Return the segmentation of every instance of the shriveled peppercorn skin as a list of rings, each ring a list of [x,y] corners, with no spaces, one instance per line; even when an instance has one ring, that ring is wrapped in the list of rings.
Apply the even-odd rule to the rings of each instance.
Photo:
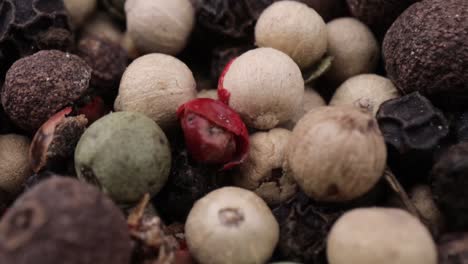
[[[343,209],[332,205],[319,204],[308,197],[302,192],[298,192],[293,198],[273,209],[273,212],[280,226],[280,237],[276,255],[277,259],[287,259],[291,261],[314,264],[327,264],[325,251],[326,245],[326,238],[331,227],[344,211]]]
[[[447,222],[447,228],[451,231],[462,231],[468,229],[468,198],[465,191],[468,189],[468,142],[462,142],[452,147],[442,155],[434,166],[431,173],[431,182],[433,194],[436,202],[444,215]]]
[[[22,57],[32,54],[41,49],[58,49],[65,50],[70,48],[72,44],[72,34],[68,20],[68,16],[62,0],[4,0],[0,2],[0,74],[3,74],[14,61]]]
[[[253,35],[253,30],[256,21],[264,9],[274,2],[274,0],[238,0],[234,1],[230,0],[197,0],[195,5],[196,9],[197,22],[204,28],[215,33],[228,37],[235,38],[245,38]]]
[[[54,177],[37,185],[20,197],[7,212],[0,222],[0,258],[3,263],[28,264],[32,263],[41,264],[91,264],[102,263],[125,264],[130,263],[131,245],[128,229],[123,215],[110,199],[93,187],[73,179],[61,177]]]
[[[7,73],[4,85],[1,94],[1,100],[6,113],[14,123],[23,129],[32,132],[37,129],[55,113],[79,99],[86,93],[91,75],[91,68],[81,59],[77,56],[56,50],[48,50],[46,51],[40,51],[35,54],[16,61]]]
[[[388,154],[388,163],[400,178],[404,182],[413,181],[421,175],[425,177],[432,166],[435,152],[442,147],[449,133],[449,124],[443,113],[432,105],[430,101],[419,93],[415,92],[405,96],[387,101],[382,104],[376,116],[381,131],[387,144]],[[408,176],[414,179],[406,178]]]
[[[219,167],[215,166],[200,165],[191,160],[188,153],[183,144],[176,145],[172,144],[173,148],[172,154],[173,160],[171,171],[167,184],[163,189],[153,200],[155,205],[165,220],[169,222],[176,221],[185,222],[187,216],[196,201],[215,189],[228,185],[228,178],[226,174],[219,171]]]
[[[404,94],[418,91],[427,96],[435,103],[448,109],[463,107],[468,96],[468,48],[466,44],[468,40],[468,0],[432,0],[415,3],[403,12],[388,30],[383,43],[383,55],[388,76]]]

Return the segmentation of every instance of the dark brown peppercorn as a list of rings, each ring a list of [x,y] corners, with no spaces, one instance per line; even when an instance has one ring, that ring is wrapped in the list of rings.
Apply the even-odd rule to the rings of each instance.
[[[79,99],[87,90],[91,76],[91,68],[81,59],[77,56],[55,50],[40,51],[33,55],[21,59],[14,63],[7,73],[5,83],[1,95],[2,103],[5,111],[12,121],[22,128],[32,132],[37,129],[55,113]]]
[[[331,227],[343,212],[343,210],[329,205],[321,205],[308,198],[304,193],[299,192],[295,197],[274,209],[273,212],[280,226],[280,237],[277,252],[278,258],[283,260],[286,259],[290,261],[297,261],[305,263],[318,264],[326,263],[325,246],[326,248],[326,238]]]
[[[226,176],[219,172],[219,167],[212,167],[204,165],[199,165],[191,160],[186,150],[179,148],[173,154],[173,161],[171,171],[168,182],[161,192],[153,200],[155,205],[165,221],[170,222],[176,221],[185,222],[187,216],[196,201],[208,193],[216,189],[226,185]]]
[[[41,49],[68,49],[72,43],[72,35],[68,21],[68,16],[62,0],[4,0],[0,2],[0,74],[3,74],[13,62],[22,57],[32,54]]]
[[[441,144],[443,139],[446,138],[449,132],[448,122],[441,111],[434,107],[429,100],[417,92],[399,98],[390,100],[382,104],[377,114],[378,123],[387,145],[388,153],[388,163],[397,174],[397,176],[402,176],[400,172],[411,173],[414,178],[418,174],[425,174],[432,168],[434,151],[438,149]]]
[[[102,263],[125,264],[130,263],[131,249],[131,243],[127,226],[123,215],[110,199],[93,187],[70,178],[60,177],[53,177],[37,185],[21,196],[6,213],[0,223],[0,258],[3,263],[28,264],[34,263],[39,264],[91,264]]]
[[[432,0],[415,3],[404,12],[393,24],[386,34],[383,45],[383,53],[389,78],[395,83],[397,87],[405,93],[410,93],[417,90],[435,102],[448,108],[453,108],[466,101],[468,97],[468,49],[468,41],[468,0]]]
[[[442,155],[434,166],[431,173],[432,189],[435,199],[435,200],[446,219],[447,223],[447,228],[453,231],[464,230],[468,227],[468,197],[466,194],[468,187],[468,142],[464,142],[451,147],[448,151]]]
[[[463,111],[465,112],[458,112],[452,113],[452,130],[454,135],[457,142],[466,141],[468,141],[468,111]]]
[[[468,233],[450,233],[452,234],[447,234],[442,237],[438,245],[439,259],[439,264],[461,264],[468,263]]]
[[[78,47],[78,54],[92,69],[91,85],[98,90],[101,89],[112,88],[118,86],[118,85],[127,65],[128,57],[126,51],[120,46],[112,42],[102,38],[91,36],[87,36],[80,40]]]
[[[382,0],[346,0],[350,11],[352,15],[370,27],[373,32],[381,39],[385,34],[388,29],[401,13],[413,3],[419,0],[398,0],[394,1]]]
[[[274,2],[274,0],[238,0],[234,1],[230,0],[197,0],[195,5],[196,7],[196,11],[197,21],[202,27],[220,35],[233,38],[247,38],[253,36],[253,30],[256,21],[264,9]]]

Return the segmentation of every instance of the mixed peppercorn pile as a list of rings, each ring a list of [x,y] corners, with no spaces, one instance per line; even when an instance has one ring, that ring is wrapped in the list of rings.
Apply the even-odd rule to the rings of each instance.
[[[0,263],[11,264],[287,264],[453,264],[468,263],[468,43],[468,0],[65,0],[0,0]]]

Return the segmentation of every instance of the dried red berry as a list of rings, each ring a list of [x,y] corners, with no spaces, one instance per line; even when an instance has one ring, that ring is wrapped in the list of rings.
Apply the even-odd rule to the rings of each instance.
[[[223,169],[229,169],[243,162],[247,155],[249,144],[249,140],[247,128],[238,114],[232,109],[220,101],[206,98],[200,98],[191,101],[180,106],[177,113],[183,129],[187,148],[194,160],[204,163],[217,164],[224,163]]]
[[[224,80],[225,76],[229,70],[232,64],[237,57],[235,58],[234,58],[229,62],[227,64],[221,74],[218,83],[218,88],[217,86],[218,93],[218,97],[220,101],[226,104],[229,104],[230,92],[226,89],[224,87]]]
[[[97,96],[91,99],[91,101],[87,103],[82,107],[77,110],[77,114],[81,115],[79,114],[85,115],[88,120],[88,125],[92,124],[94,122],[105,115],[109,113],[109,110],[105,104],[102,98],[98,96]]]

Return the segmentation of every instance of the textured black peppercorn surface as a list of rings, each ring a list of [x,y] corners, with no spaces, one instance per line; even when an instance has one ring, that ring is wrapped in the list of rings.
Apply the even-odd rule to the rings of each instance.
[[[417,90],[438,104],[452,108],[463,102],[468,98],[468,48],[468,26],[468,0],[431,0],[416,3],[411,6],[395,21],[386,34],[383,45],[383,53],[389,78],[395,83],[397,87],[406,94]]]
[[[436,202],[445,216],[447,223],[448,221],[447,228],[451,230],[463,230],[468,228],[468,197],[466,193],[468,189],[468,142],[463,142],[452,147],[440,157],[432,170],[431,177],[433,194]]]
[[[401,13],[413,3],[419,0],[398,0],[394,1],[382,0],[346,0],[350,11],[352,15],[370,27],[373,32],[380,38],[384,36],[388,29]]]
[[[68,16],[62,0],[2,0],[0,3],[0,75],[2,75],[14,61],[21,57],[30,55],[41,49],[58,49],[65,50],[69,48],[72,43],[72,35],[68,21]]]
[[[461,264],[468,263],[468,233],[451,233],[443,236],[440,240],[438,246],[439,260],[439,264]]]
[[[325,251],[326,245],[326,238],[331,227],[343,212],[343,210],[329,205],[321,205],[308,198],[304,193],[300,192],[290,200],[273,209],[273,212],[280,226],[280,237],[276,256],[278,259],[303,262],[303,263],[318,264],[327,263]]]
[[[7,73],[4,85],[1,94],[2,103],[6,113],[16,125],[31,132],[37,129],[55,113],[74,102],[84,95],[87,90],[91,76],[91,68],[81,59],[77,56],[66,53],[56,50],[49,50],[47,51],[40,51],[30,56],[21,59],[14,63]]]
[[[234,1],[230,0],[195,0],[197,22],[205,29],[223,36],[234,38],[242,38],[253,37],[253,30],[256,21],[264,9],[274,2],[274,0],[238,0]]]
[[[434,107],[429,100],[417,92],[405,96],[387,101],[382,104],[377,114],[378,123],[387,145],[389,165],[393,168],[397,175],[400,176],[402,171],[413,174],[412,177],[417,177],[417,174],[425,174],[432,168],[434,151],[438,149],[442,143],[443,139],[447,137],[449,130],[448,122],[441,111]]]
[[[187,150],[175,147],[173,153],[173,159],[171,171],[167,184],[159,194],[153,200],[156,207],[161,214],[165,221],[170,222],[176,221],[185,222],[187,216],[196,201],[215,189],[225,186],[228,183],[227,176],[220,172],[218,167],[213,167],[197,164],[190,159]]]
[[[131,254],[131,242],[126,222],[123,215],[110,199],[93,187],[73,179],[61,177],[54,177],[37,185],[21,196],[5,214],[0,223],[0,258],[3,263],[28,264],[34,263],[39,264],[93,264],[100,263],[129,264]]]
[[[90,84],[97,89],[103,89],[117,87],[126,68],[128,59],[126,51],[119,45],[105,39],[93,36],[87,36],[80,40],[78,44],[78,54],[92,69],[92,76]]]

